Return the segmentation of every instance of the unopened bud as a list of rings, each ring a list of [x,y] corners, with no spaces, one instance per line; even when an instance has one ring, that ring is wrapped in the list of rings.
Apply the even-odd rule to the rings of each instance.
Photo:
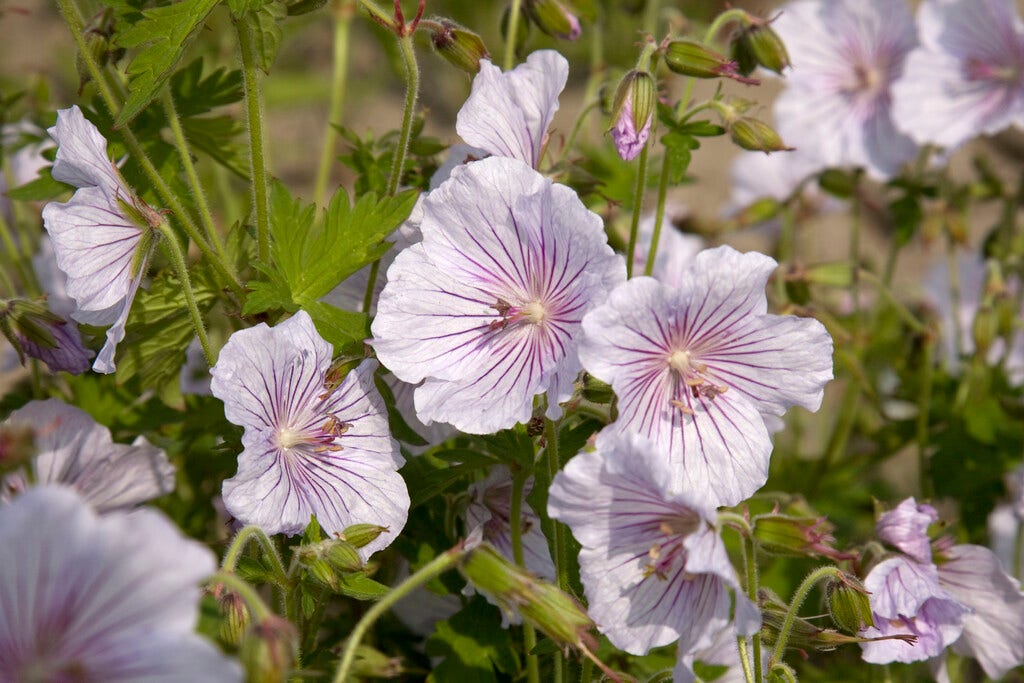
[[[479,72],[481,59],[489,58],[489,54],[481,37],[477,34],[445,18],[439,18],[423,24],[429,28],[432,45],[436,53],[457,68],[472,74]]]
[[[999,317],[990,303],[986,302],[979,307],[972,323],[971,333],[977,355],[982,359],[986,356],[994,341],[998,338],[999,330]]]
[[[617,151],[622,159],[628,161],[636,157],[643,148],[648,138],[657,102],[655,82],[652,76],[647,72],[634,69],[626,74],[618,85],[612,109],[612,124],[610,129]]]
[[[233,591],[225,590],[218,600],[219,605],[223,618],[220,625],[220,637],[223,642],[232,646],[237,647],[241,644],[252,619],[249,610],[243,599]]]
[[[525,570],[511,563],[486,542],[482,542],[466,554],[459,567],[462,574],[478,589],[489,595],[507,612],[519,614],[525,622],[529,623],[543,632],[561,647],[571,646],[593,650],[597,641],[590,632],[594,625],[584,609],[570,596],[557,587],[534,576]]]
[[[820,174],[818,182],[821,189],[831,195],[841,199],[851,198],[856,190],[859,179],[857,172],[846,171],[839,169],[829,169]]]
[[[734,48],[741,71],[748,73],[753,70],[744,71],[744,67],[751,63],[755,66],[761,66],[780,75],[786,67],[791,66],[788,53],[782,40],[766,21],[746,27],[734,43]]]
[[[730,136],[737,145],[744,149],[752,151],[762,151],[766,153],[781,151],[791,151],[795,148],[786,146],[779,135],[767,124],[751,117],[741,116],[732,121],[729,126]]]
[[[664,58],[667,66],[674,72],[683,75],[698,78],[710,79],[723,77],[754,85],[759,84],[759,81],[741,76],[736,62],[700,43],[687,40],[678,40],[670,43],[665,50]]]
[[[80,374],[90,369],[92,354],[83,344],[76,325],[49,310],[41,302],[24,299],[16,299],[0,304],[0,329],[22,357],[27,356],[44,362],[54,372],[64,371],[73,374]]]
[[[582,34],[578,16],[561,0],[526,0],[525,8],[532,21],[544,33],[551,36],[572,41],[576,40]]]
[[[389,531],[388,527],[372,524],[355,524],[345,528],[339,536],[340,539],[347,542],[356,548],[360,548],[364,547],[373,541],[382,534]]]
[[[363,563],[356,549],[352,544],[339,540],[326,542],[328,545],[324,556],[328,563],[335,569],[342,572],[351,572],[360,571],[363,567]]]
[[[299,643],[298,632],[290,622],[272,614],[250,628],[243,641],[240,653],[240,658],[246,670],[248,683],[281,683],[287,679],[297,659]]]
[[[375,648],[362,644],[357,647],[351,673],[353,679],[379,678],[390,679],[397,678],[405,672],[401,657],[389,657]]]
[[[338,589],[338,573],[344,574],[356,572],[362,570],[364,566],[356,548],[346,541],[338,539],[331,539],[300,546],[296,551],[299,562],[313,578],[337,591]]]
[[[873,616],[867,591],[858,579],[849,575],[845,575],[843,580],[837,580],[829,581],[826,585],[826,595],[829,612],[833,622],[838,628],[847,633],[855,634],[867,627],[874,626]]]
[[[831,533],[834,527],[823,517],[798,517],[779,514],[765,514],[754,519],[753,536],[761,548],[770,553],[782,555],[814,557],[834,555],[836,551],[830,546],[834,539]]]
[[[587,400],[599,404],[610,404],[614,397],[614,393],[610,385],[594,377],[588,373],[584,375],[583,386],[583,397]]]

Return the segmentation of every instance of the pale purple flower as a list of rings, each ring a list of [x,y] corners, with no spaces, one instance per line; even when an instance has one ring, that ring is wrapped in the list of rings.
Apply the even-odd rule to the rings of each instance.
[[[86,120],[78,106],[58,111],[57,125],[47,130],[59,147],[52,171],[54,179],[79,187],[69,202],[47,204],[42,213],[45,227],[51,237],[58,267],[67,275],[67,293],[77,304],[71,316],[77,321],[91,325],[109,325],[106,342],[93,365],[95,372],[110,373],[116,369],[113,360],[117,344],[123,339],[130,307],[146,271],[146,265],[155,241],[146,228],[137,224],[125,214],[124,206],[134,206],[133,210],[151,221],[158,221],[153,210],[141,203],[127,186],[116,167],[107,157],[106,141],[93,124]]]
[[[860,632],[863,637],[872,638],[901,634],[916,635],[916,642],[893,639],[861,643],[863,660],[877,664],[920,661],[939,656],[945,648],[957,640],[963,631],[963,616],[971,611],[940,586],[937,569],[934,564],[918,562],[906,556],[896,556],[879,563],[869,573],[863,584],[870,593],[869,600],[873,615],[874,627],[869,627]]]
[[[9,426],[22,425],[33,430],[36,455],[31,461],[32,479],[37,484],[61,484],[73,488],[91,505],[100,512],[136,506],[151,499],[171,492],[175,485],[175,469],[163,451],[153,446],[143,437],[138,437],[131,445],[114,443],[109,430],[95,421],[84,411],[55,399],[32,401],[10,415],[3,424]],[[27,480],[23,471],[15,471],[0,481],[0,499],[9,500],[11,495],[27,488]]]
[[[1018,546],[1018,541],[1021,531],[1021,517],[1016,514],[1012,506],[1008,504],[1002,504],[996,506],[990,514],[987,521],[987,526],[991,547],[1003,566],[1011,570],[1018,567],[1024,568],[1024,545]]]
[[[939,520],[937,511],[931,505],[919,504],[911,497],[903,501],[895,508],[881,515],[877,521],[876,530],[878,538],[899,550],[919,563],[930,563],[932,557],[928,527]]]
[[[0,547],[7,549],[0,565],[0,679],[7,681],[104,681],[112,683],[188,681],[198,683],[223,683],[242,680],[242,669],[194,631],[199,616],[200,582],[216,572],[216,560],[210,550],[187,538],[161,513],[147,509],[99,516],[71,490],[47,485],[22,494],[9,506],[0,507]]]
[[[397,470],[403,462],[396,442],[390,436],[386,409],[373,383],[374,361],[364,361],[335,388],[325,387],[326,374],[331,364],[333,347],[323,340],[304,310],[272,328],[262,324],[232,334],[211,371],[213,395],[224,401],[227,420],[244,428],[238,473],[223,483],[225,509],[242,523],[257,525],[269,533],[300,533],[314,515],[327,534],[339,533],[354,523],[378,524],[390,530],[359,551],[364,558],[390,544],[405,525],[410,503],[406,487]]]
[[[466,535],[471,537],[478,528],[482,530],[481,538],[492,545],[510,560],[514,559],[511,535],[511,500],[513,480],[507,465],[495,466],[486,479],[471,484],[469,488],[469,504],[466,510]],[[531,476],[524,487],[520,521],[523,554],[525,567],[534,574],[545,579],[554,580],[556,576],[547,541],[542,531],[540,518],[524,498],[532,491],[533,481]]]
[[[577,454],[554,479],[549,490],[548,514],[568,525],[582,547],[579,557],[580,573],[588,603],[588,612],[613,645],[633,654],[644,654],[652,648],[678,641],[679,656],[711,645],[716,634],[730,622],[730,590],[734,593],[737,630],[747,636],[761,626],[757,608],[742,593],[722,539],[709,518],[710,511],[699,498],[680,490],[670,464],[642,436],[605,434],[598,438],[596,451]]]
[[[917,22],[921,45],[909,54],[902,76],[893,85],[893,116],[899,128],[921,144],[929,143],[951,149],[978,135],[995,133],[1010,126],[1024,124],[1024,25],[1012,0],[925,0],[918,10]]]
[[[671,467],[675,481],[709,505],[736,505],[765,483],[772,446],[765,421],[775,421],[793,404],[816,411],[822,399],[824,386],[832,377],[832,340],[818,320],[768,314],[764,286],[777,264],[772,258],[756,253],[742,254],[726,246],[699,253],[674,288],[650,278],[635,278],[614,290],[606,302],[585,316],[579,354],[585,370],[611,384],[618,398],[619,418],[608,428],[617,432],[635,432],[650,438]]]
[[[531,54],[525,62],[508,72],[503,72],[488,60],[481,60],[479,73],[474,78],[471,94],[457,115],[456,130],[465,142],[492,155],[517,159],[536,169],[539,165],[548,128],[559,105],[558,97],[565,86],[568,75],[568,61],[554,50],[541,50]]]
[[[963,616],[963,634],[953,647],[954,651],[976,659],[990,678],[997,679],[1024,662],[1024,595],[1017,580],[1008,575],[996,556],[989,549],[974,545],[956,545],[942,554],[938,568],[939,585],[962,604],[973,611]]]
[[[639,155],[648,139],[653,119],[652,113],[638,131],[634,119],[632,104],[632,93],[627,93],[623,102],[617,118],[610,132],[618,154],[625,161],[630,161]]]
[[[423,201],[422,241],[402,251],[389,269],[373,326],[373,345],[381,362],[401,380],[418,385],[414,396],[417,415],[426,424],[441,420],[469,433],[491,433],[531,419],[535,395],[547,393],[549,418],[561,415],[559,403],[571,397],[575,380],[581,368],[576,351],[580,319],[624,279],[624,265],[607,244],[600,218],[586,209],[571,189],[552,183],[519,161],[493,156],[464,167]]]
[[[46,340],[37,340],[22,333],[19,329],[15,331],[21,350],[27,356],[42,361],[54,373],[63,371],[75,375],[80,374],[89,370],[94,353],[85,347],[78,329],[72,321],[64,320],[51,321],[40,318],[36,320],[52,338],[52,345]]]
[[[782,138],[816,160],[818,167],[850,166],[863,167],[873,176],[884,178],[893,175],[903,163],[913,158],[916,149],[911,139],[896,129],[891,116],[891,85],[901,75],[907,54],[917,43],[912,15],[904,0],[798,0],[782,7],[781,16],[771,25],[785,43],[792,62],[792,69],[786,76],[786,89],[776,101],[775,116]]]

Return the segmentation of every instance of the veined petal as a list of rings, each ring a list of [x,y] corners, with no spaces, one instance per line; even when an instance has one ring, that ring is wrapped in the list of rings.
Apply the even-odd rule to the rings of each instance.
[[[424,423],[442,420],[470,433],[489,433],[529,419],[535,395],[548,392],[549,416],[559,415],[558,402],[568,398],[580,367],[575,353],[581,316],[604,298],[611,287],[624,279],[624,264],[609,248],[599,218],[587,210],[570,189],[554,184],[518,161],[493,156],[463,168],[423,201],[422,241],[400,253],[391,267],[372,328],[378,357],[399,379],[411,383],[424,382],[415,392],[417,414]]]
[[[938,514],[934,507],[926,504],[917,504],[915,499],[911,497],[903,501],[896,507],[880,516],[876,526],[876,533],[880,539],[901,551],[919,563],[930,564],[932,556],[929,537],[927,533],[928,527],[939,519]]]
[[[957,652],[976,658],[989,678],[998,679],[1024,661],[1024,596],[1018,582],[1007,574],[994,554],[986,548],[973,545],[956,545],[951,548],[945,561],[938,568],[939,585],[961,603],[973,609],[973,613],[963,616],[963,635],[953,646]]]
[[[372,381],[376,363],[367,359],[345,377],[339,386],[330,391],[324,384],[333,348],[319,336],[308,314],[302,311],[272,329],[264,324],[232,334],[212,372],[211,392],[224,402],[227,419],[244,427],[238,474],[223,483],[225,509],[244,523],[256,524],[269,533],[299,534],[314,513],[326,533],[336,533],[355,523],[372,523],[390,530],[359,551],[363,558],[390,544],[405,525],[409,506],[408,490],[397,470],[403,462],[396,442],[390,437],[385,407]]]
[[[873,612],[885,619],[896,619],[901,616],[911,617],[917,614],[925,602],[933,597],[948,597],[939,586],[937,569],[934,565],[917,562],[901,556],[897,556],[883,561],[874,567],[865,579],[864,585],[871,595],[870,601]]]
[[[565,86],[568,75],[568,61],[554,50],[543,50],[532,53],[524,63],[505,74],[488,60],[481,60],[479,73],[474,79],[471,94],[457,115],[456,129],[460,136],[470,145],[484,150],[492,155],[517,159],[537,169],[547,130],[558,107],[558,96]]]
[[[94,125],[86,119],[77,105],[58,111],[57,123],[47,131],[57,143],[58,149],[52,169],[53,178],[79,188],[96,187],[103,188],[109,195],[115,195],[119,187],[126,200],[128,194],[124,190],[124,185],[119,173],[107,155],[107,142]]]
[[[904,616],[889,620],[874,616],[876,627],[870,627],[859,633],[865,637],[873,638],[898,634],[916,635],[916,642],[910,643],[900,640],[883,640],[861,643],[863,661],[879,664],[894,662],[908,663],[930,659],[941,655],[946,647],[955,642],[962,632],[965,608],[953,599],[931,598],[924,603],[914,617]]]
[[[107,428],[97,423],[84,411],[55,399],[29,403],[9,416],[5,424],[25,424],[34,429],[36,454],[32,462],[35,481],[39,484],[61,484],[72,487],[99,512],[135,506],[173,490],[175,469],[169,462],[165,453],[151,445],[140,435],[132,445],[114,443]]]
[[[142,238],[142,231],[121,214],[114,197],[98,186],[78,190],[68,203],[47,203],[42,212],[44,224],[52,240],[58,266],[67,276],[67,295],[75,300],[77,307],[71,317],[89,324],[109,324],[121,313],[119,304],[128,297],[133,286],[132,263]]]
[[[124,337],[127,320],[136,294],[147,269],[149,254],[142,261],[138,272],[131,282],[125,297],[115,308],[118,312],[116,317],[112,322],[106,333],[106,341],[97,356],[93,364],[93,371],[100,373],[107,374],[115,372],[114,358],[117,346]]]

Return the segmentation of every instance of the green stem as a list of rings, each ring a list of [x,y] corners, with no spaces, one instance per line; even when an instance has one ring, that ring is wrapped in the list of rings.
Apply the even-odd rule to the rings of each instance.
[[[408,35],[399,39],[400,49],[406,71],[406,96],[404,105],[402,125],[398,144],[395,150],[394,161],[389,179],[387,192],[388,196],[393,196],[397,193],[403,173],[406,156],[412,132],[415,109],[418,97],[419,81],[419,69],[415,55],[412,35]]]
[[[503,62],[503,70],[508,71],[513,68],[515,60],[515,54],[516,38],[518,33],[519,27],[521,8],[521,0],[512,0],[509,11],[509,18],[507,27],[506,40]]]
[[[880,299],[889,304],[899,316],[902,321],[916,333],[925,334],[929,332],[929,328],[919,320],[913,314],[893,293],[890,288],[886,286],[885,281],[870,271],[863,269],[858,269],[854,276],[859,277],[875,286],[877,292],[881,295]]]
[[[14,241],[6,221],[0,214],[0,239],[18,277],[22,285],[22,293],[29,293],[38,294],[34,274],[27,268],[25,256]],[[10,288],[10,296],[15,296],[19,293],[14,287],[7,275],[6,268],[4,274]]]
[[[862,312],[860,300],[860,279],[861,275],[860,254],[860,239],[862,211],[860,195],[859,178],[855,178],[852,198],[851,213],[851,224],[849,240],[849,257],[851,264],[851,274],[850,292],[853,308],[852,315],[855,345],[859,346],[862,342],[860,337],[862,318]]]
[[[558,521],[552,520],[554,532],[553,545],[554,546],[557,583],[560,589],[566,592],[570,592],[568,564],[567,562],[568,542],[565,525]],[[555,421],[546,418],[545,433],[545,453],[550,481],[553,481],[561,466],[559,451],[559,424]]]
[[[270,259],[270,216],[267,165],[264,142],[262,102],[255,48],[247,26],[241,22],[237,22],[236,27],[243,68],[243,77],[248,129],[250,141],[250,169],[253,186],[253,197],[256,222],[258,259],[267,264]]]
[[[649,0],[646,4],[643,22],[643,31],[648,34],[655,35],[657,30],[657,22],[660,9],[660,3],[656,0]]]
[[[349,39],[354,7],[350,0],[334,0],[333,10],[334,24],[333,73],[331,97],[327,124],[325,128],[320,160],[315,181],[314,200],[317,207],[324,206],[331,167],[334,161],[338,132],[334,125],[340,125],[346,91],[349,54]]]
[[[832,577],[842,578],[841,570],[833,566],[825,566],[812,571],[802,582],[795,593],[783,622],[771,660],[772,663],[781,661],[800,608],[815,585],[821,580]]]
[[[402,126],[398,143],[395,149],[393,163],[387,189],[387,196],[394,196],[397,192],[402,176],[413,125],[415,109],[418,97],[419,81],[419,69],[415,55],[412,34],[399,38],[399,44],[406,71],[406,96],[403,114]],[[375,285],[379,269],[379,259],[371,265],[364,297],[363,311],[369,313],[374,294]]]
[[[669,156],[666,152],[663,159],[661,173],[659,181],[657,201],[654,226],[644,271],[644,275],[652,276],[660,241],[660,237],[664,220],[670,167]]]
[[[1018,528],[1013,550],[1014,554],[1012,558],[1012,576],[1019,580],[1024,579],[1024,523],[1018,518]]]
[[[201,345],[208,365],[212,367],[216,363],[216,358],[212,352],[205,328],[195,297],[188,273],[188,268],[183,251],[178,243],[177,237],[166,221],[161,223],[159,229],[164,238],[163,242],[166,247],[173,266],[178,275],[192,322]]]
[[[383,597],[368,610],[356,625],[347,640],[339,666],[333,679],[333,683],[343,683],[348,680],[350,670],[357,650],[362,638],[375,621],[401,599],[413,591],[454,566],[467,551],[460,546],[456,546],[438,556],[413,574]]]
[[[737,645],[741,667],[743,671],[745,683],[753,683],[753,673],[750,658],[745,637],[741,636],[737,638]]]
[[[525,568],[524,554],[522,539],[522,518],[523,496],[526,482],[530,475],[530,471],[526,468],[522,468],[514,475],[511,496],[510,519],[510,528],[514,562],[519,566]],[[537,656],[531,653],[537,642],[535,629],[529,623],[523,623],[524,648],[526,653],[527,675],[529,683],[539,683],[539,661]]]
[[[641,151],[637,171],[634,195],[634,204],[630,232],[626,265],[627,269],[627,278],[632,277],[639,223],[643,205],[643,197],[646,184],[646,178],[649,147],[649,139],[644,145]]]
[[[187,141],[174,102],[171,91],[169,87],[163,90],[162,102],[167,116],[175,146],[177,150],[183,166],[192,196],[198,208],[203,226],[208,237],[219,258],[225,263],[230,263],[211,212],[190,152]]]
[[[184,206],[150,161],[141,144],[126,124],[120,130],[123,139],[132,157],[140,166],[153,185],[157,193],[178,219],[191,240],[196,244],[203,256],[207,258],[227,285],[237,294],[244,295],[244,289],[229,264],[220,260],[209,244],[202,236],[199,229]],[[82,19],[73,0],[57,0],[78,48],[80,57],[84,62],[106,105],[112,116],[116,119],[121,109],[100,66],[96,61],[84,39]]]
[[[921,371],[922,375],[920,393],[918,397],[918,414],[916,422],[916,445],[921,495],[926,499],[930,498],[933,493],[931,484],[932,480],[927,453],[929,438],[929,419],[933,382],[933,370],[935,337],[929,334],[925,337]]]
[[[747,593],[749,599],[756,605],[758,604],[758,569],[757,548],[756,543],[752,537],[748,536],[744,542],[745,551],[744,556],[746,573]],[[762,647],[760,631],[752,636],[752,655],[754,674],[753,679],[755,683],[762,683],[763,678],[762,661]]]
[[[738,8],[734,8],[725,11],[718,15],[708,28],[703,41],[705,45],[714,45],[717,41],[718,35],[727,24],[734,21],[743,22],[747,16],[747,12]]]
[[[262,548],[266,557],[270,563],[277,580],[284,587],[290,586],[291,582],[280,555],[274,543],[259,527],[251,525],[242,528],[232,540],[222,562],[222,569],[226,571],[234,571],[242,551],[252,541],[256,541]]]
[[[949,275],[950,303],[951,309],[954,313],[952,317],[952,333],[956,358],[958,363],[964,351],[964,331],[960,321],[960,317],[957,313],[960,309],[961,292],[959,264],[956,255],[956,250],[952,239],[947,238],[947,268]]]
[[[207,583],[211,585],[221,584],[233,592],[238,594],[247,605],[256,623],[274,614],[268,607],[253,587],[232,572],[223,569],[213,575]]]

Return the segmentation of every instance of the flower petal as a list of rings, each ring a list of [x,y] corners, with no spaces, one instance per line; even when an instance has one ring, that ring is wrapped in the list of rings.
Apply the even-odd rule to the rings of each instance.
[[[116,194],[118,187],[127,198],[120,175],[107,155],[107,141],[99,132],[94,124],[86,119],[77,105],[57,112],[57,123],[47,131],[57,143],[58,149],[52,169],[52,175],[55,180],[67,183],[79,188],[99,187],[112,196]]]

